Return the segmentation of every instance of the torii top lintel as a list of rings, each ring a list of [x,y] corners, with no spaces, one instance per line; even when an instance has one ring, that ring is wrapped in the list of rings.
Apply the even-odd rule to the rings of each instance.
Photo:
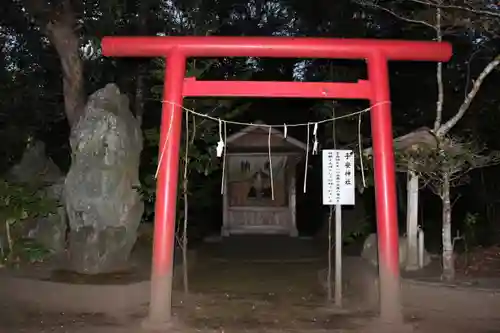
[[[352,59],[368,59],[376,52],[387,60],[414,61],[448,61],[452,54],[452,48],[450,44],[424,41],[412,41],[361,39],[347,39],[292,37],[221,37],[217,36],[203,37],[172,37],[155,36],[151,37],[104,37],[102,41],[103,56],[140,57],[155,57],[168,56],[172,51],[176,50],[186,57],[267,57],[290,58],[329,58]]]

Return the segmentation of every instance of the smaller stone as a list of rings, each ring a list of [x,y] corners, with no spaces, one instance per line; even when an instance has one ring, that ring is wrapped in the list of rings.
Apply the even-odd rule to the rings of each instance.
[[[50,200],[54,200],[56,204],[60,204],[56,211],[46,216],[37,218],[30,221],[23,221],[23,237],[31,238],[48,250],[57,254],[62,253],[65,249],[65,242],[67,226],[66,212],[62,204],[62,195],[64,183],[64,175],[53,161],[46,155],[45,144],[40,141],[34,141],[29,143],[19,163],[12,168],[8,174],[8,179],[12,181],[30,186],[42,186],[41,193]]]
[[[362,252],[360,256],[369,262],[374,266],[378,267],[378,241],[376,233],[371,233],[366,239],[364,243]],[[405,269],[407,265],[407,237],[399,237],[399,258],[400,268]],[[424,267],[428,265],[431,261],[430,254],[426,251],[424,251]]]
[[[45,144],[40,141],[36,141],[29,143],[21,158],[20,162],[9,171],[7,179],[23,183],[28,183],[30,184],[42,182],[48,184],[59,182],[63,174],[54,162],[46,155]]]

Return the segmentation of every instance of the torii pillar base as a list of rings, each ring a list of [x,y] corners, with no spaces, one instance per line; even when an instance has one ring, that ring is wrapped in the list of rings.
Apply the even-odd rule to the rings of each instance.
[[[144,331],[148,332],[175,333],[181,333],[186,332],[186,328],[176,317],[171,317],[167,320],[157,320],[157,318],[152,318],[149,316],[142,321],[140,328]]]
[[[415,329],[413,325],[409,323],[405,323],[402,319],[398,321],[392,321],[388,322],[383,320],[380,318],[374,318],[374,319],[365,324],[363,328],[359,329],[359,333],[414,333]]]

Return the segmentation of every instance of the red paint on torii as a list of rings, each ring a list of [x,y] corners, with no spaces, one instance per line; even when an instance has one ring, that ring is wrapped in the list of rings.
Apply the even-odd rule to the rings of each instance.
[[[171,318],[171,298],[179,157],[182,121],[182,102],[184,97],[220,96],[245,97],[283,97],[368,99],[371,103],[371,121],[375,178],[377,229],[378,237],[381,317],[386,320],[401,320],[399,257],[394,158],[387,61],[448,61],[453,53],[449,43],[413,41],[274,37],[105,37],[102,42],[103,56],[132,57],[166,57],[166,69],[163,103],[159,150],[166,146],[159,170],[156,196],[151,295],[149,318],[152,323],[169,323]],[[356,83],[269,82],[221,81],[197,81],[192,78],[185,78],[186,61],[188,57],[248,57],[365,59],[368,67],[368,80],[361,80]]]

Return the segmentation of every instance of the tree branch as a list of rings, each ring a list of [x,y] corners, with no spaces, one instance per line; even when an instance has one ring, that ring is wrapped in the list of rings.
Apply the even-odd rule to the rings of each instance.
[[[442,62],[438,62],[437,67],[436,73],[436,77],[438,89],[438,98],[436,104],[436,116],[434,124],[434,133],[440,128],[442,120],[442,115],[444,100],[444,89],[443,84],[442,69],[443,65]],[[438,42],[442,42],[441,18],[442,18],[441,12],[441,8],[436,8],[436,24],[435,28]]]
[[[489,11],[490,10],[475,9],[471,7],[468,7],[456,5],[445,5],[442,3],[437,3],[432,1],[418,0],[408,0],[411,1],[421,4],[431,6],[438,8],[447,9],[453,9],[470,12],[475,14],[482,15],[486,15],[496,17],[500,17],[500,10],[499,12]]]
[[[416,24],[420,24],[436,30],[435,26],[425,21],[412,19],[404,16],[402,16],[391,10],[387,8],[374,3],[370,3],[362,1],[357,1],[357,3],[363,6],[371,7],[377,9],[384,11],[401,20],[411,23]]]
[[[483,70],[474,83],[471,90],[460,107],[457,113],[436,131],[436,135],[441,138],[445,136],[458,122],[464,115],[470,106],[474,98],[480,89],[482,84],[486,78],[500,63],[500,55],[497,55]]]

